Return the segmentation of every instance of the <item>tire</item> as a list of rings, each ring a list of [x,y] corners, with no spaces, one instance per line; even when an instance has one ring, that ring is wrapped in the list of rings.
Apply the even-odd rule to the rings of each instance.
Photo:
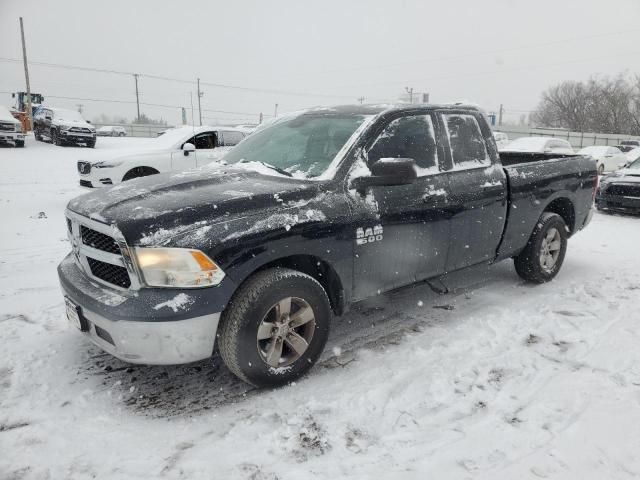
[[[35,129],[34,132],[34,136],[36,141],[43,141],[43,138],[41,134],[40,133],[39,129]]]
[[[604,164],[601,164],[597,167],[597,171],[598,175],[602,176],[604,173]]]
[[[119,137],[124,137],[126,134],[127,133],[121,132],[120,131]]]
[[[59,136],[57,130],[51,130],[51,140],[54,145],[61,146],[63,145],[63,141],[62,140]]]
[[[95,148],[96,140],[92,140],[94,141],[90,141],[86,143],[86,146],[89,148]]]
[[[15,143],[15,147],[20,148],[24,148],[25,144],[25,141],[23,140],[16,140]]]
[[[286,384],[305,374],[317,361],[327,341],[332,315],[328,297],[322,286],[312,277],[298,271],[284,268],[271,268],[257,273],[244,283],[235,294],[222,315],[219,330],[219,349],[222,359],[231,372],[246,382],[258,387],[274,387]],[[291,326],[288,321],[301,321],[307,321],[297,327]],[[291,347],[293,339],[299,345],[299,354]],[[287,298],[290,302],[289,313],[286,313]],[[285,313],[278,319],[278,312]],[[280,345],[280,352],[273,348]],[[299,343],[302,337],[306,343]]]
[[[159,172],[153,168],[147,167],[135,167],[126,173],[121,181],[127,181],[136,178],[138,178],[158,174]]]
[[[519,276],[528,282],[537,283],[544,283],[554,279],[561,267],[566,253],[568,236],[566,225],[562,217],[555,213],[545,212],[540,218],[525,248],[514,260],[515,269]],[[548,249],[553,243],[555,248]]]

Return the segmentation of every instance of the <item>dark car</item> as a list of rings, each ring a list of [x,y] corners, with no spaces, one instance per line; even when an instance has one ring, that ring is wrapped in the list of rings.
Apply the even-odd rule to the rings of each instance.
[[[640,157],[623,168],[605,176],[601,180],[596,195],[596,205],[599,210],[607,210],[634,213],[640,213]]]
[[[96,141],[96,131],[95,127],[85,120],[79,112],[71,110],[41,106],[35,114],[33,119],[34,125],[34,135],[37,141],[43,141],[46,136],[54,145],[79,144],[83,144],[91,148],[95,147]]]
[[[69,319],[92,341],[111,354],[131,363],[178,364],[211,357],[215,344],[228,368],[242,379],[257,386],[282,385],[304,374],[318,359],[326,342],[332,317],[345,315],[350,304],[387,291],[479,264],[514,258],[516,272],[527,281],[539,283],[552,280],[562,265],[569,237],[589,224],[597,175],[595,160],[575,154],[513,153],[499,155],[489,124],[477,108],[458,105],[407,105],[398,107],[354,106],[316,109],[280,118],[244,139],[218,163],[197,170],[146,177],[78,197],[69,203],[66,214],[72,251],[58,267]]]

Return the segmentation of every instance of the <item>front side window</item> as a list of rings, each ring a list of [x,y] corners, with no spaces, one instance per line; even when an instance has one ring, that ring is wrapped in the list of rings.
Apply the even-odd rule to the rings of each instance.
[[[227,164],[258,162],[265,163],[286,171],[295,176],[310,178],[319,176],[326,171],[338,153],[357,130],[371,116],[365,115],[326,111],[312,111],[298,115],[281,118],[271,125],[258,130],[246,138],[223,157]]]
[[[472,115],[466,114],[443,114],[444,122],[451,149],[453,164],[454,169],[463,169],[489,166],[491,163],[486,147],[485,142],[476,118]]]
[[[432,119],[430,115],[411,115],[392,120],[385,128],[370,148],[368,154],[369,162],[372,163],[382,158],[410,158],[414,160],[419,169],[419,174],[430,172],[434,173],[438,171],[438,162],[436,142]]]
[[[191,143],[195,146],[196,150],[205,149],[211,149],[215,148],[216,144],[216,136],[215,132],[206,132],[197,135],[188,140],[184,143]]]

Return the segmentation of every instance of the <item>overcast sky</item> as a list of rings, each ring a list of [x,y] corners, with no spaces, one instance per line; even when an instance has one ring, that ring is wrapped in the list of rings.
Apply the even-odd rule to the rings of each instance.
[[[277,102],[280,112],[316,105],[355,103],[361,95],[367,102],[396,101],[408,86],[419,92],[429,92],[433,102],[471,101],[493,112],[503,103],[509,119],[517,120],[520,114],[535,107],[543,89],[565,79],[583,80],[594,74],[640,73],[640,0],[549,0],[365,1],[326,0],[320,1],[119,1],[58,0],[54,1],[0,0],[0,99],[7,105],[14,103],[8,92],[26,89],[22,64],[4,60],[21,58],[19,15],[24,17],[29,61],[140,73],[141,102],[167,105],[176,107],[141,106],[142,113],[174,123],[180,122],[180,105],[190,109],[190,91],[197,109],[196,85],[148,78],[145,74],[188,80],[267,90],[272,92],[203,86],[202,108],[207,121],[257,121],[259,111],[272,116]],[[87,119],[103,113],[135,118],[135,104],[55,98],[64,97],[135,102],[134,79],[129,75],[87,72],[34,65],[30,67],[32,91],[44,94],[48,105],[70,107],[82,103]]]

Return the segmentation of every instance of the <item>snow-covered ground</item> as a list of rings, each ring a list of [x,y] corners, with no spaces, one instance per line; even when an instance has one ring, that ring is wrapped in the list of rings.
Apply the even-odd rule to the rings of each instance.
[[[597,214],[589,227],[571,240],[564,267],[554,282],[540,286],[525,285],[514,273],[510,262],[458,274],[446,281],[454,292],[439,296],[423,285],[382,296],[362,305],[335,323],[325,356],[309,376],[293,385],[273,391],[255,391],[231,376],[218,359],[180,367],[131,366],[114,359],[94,347],[66,320],[55,267],[68,250],[63,213],[66,201],[84,191],[77,185],[76,161],[120,145],[130,146],[139,139],[99,139],[96,150],[38,144],[30,138],[25,149],[0,148],[0,479],[139,479],[162,478],[209,479],[393,478],[484,479],[554,478],[571,479],[619,479],[640,477],[640,218]]]

